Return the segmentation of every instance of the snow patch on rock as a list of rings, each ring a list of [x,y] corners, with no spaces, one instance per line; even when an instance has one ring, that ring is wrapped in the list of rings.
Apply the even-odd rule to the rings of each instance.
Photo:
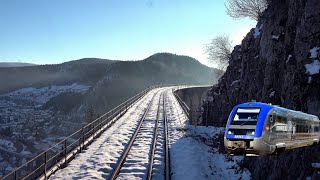
[[[318,74],[320,69],[320,64],[319,60],[314,60],[312,63],[308,64],[305,65],[306,70],[306,74],[307,73],[311,75]]]
[[[272,91],[269,95],[270,98],[274,97],[275,93],[275,91]]]
[[[260,27],[256,27],[254,30],[254,35],[253,33],[254,38],[258,38],[261,34],[261,29],[262,31],[263,24],[261,24]]]
[[[320,48],[319,47],[315,47],[311,49],[310,50],[310,55],[311,53],[310,58],[317,58],[318,56],[318,55]]]
[[[272,35],[272,39],[278,40],[280,36],[280,34],[278,35]]]
[[[239,78],[238,80],[236,80],[231,83],[231,87],[235,86],[236,84],[240,83],[240,82]]]
[[[289,61],[292,57],[292,56],[293,55],[289,54],[287,59],[286,62],[287,64]]]

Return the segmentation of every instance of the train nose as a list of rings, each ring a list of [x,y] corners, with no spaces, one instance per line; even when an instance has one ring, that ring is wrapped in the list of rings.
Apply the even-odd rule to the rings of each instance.
[[[228,148],[230,148],[234,150],[235,149],[245,149],[246,148],[245,143],[244,141],[229,141],[228,144]]]

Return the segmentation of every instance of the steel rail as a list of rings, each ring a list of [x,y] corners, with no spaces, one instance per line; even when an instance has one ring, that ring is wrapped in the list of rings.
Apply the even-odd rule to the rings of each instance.
[[[155,126],[154,131],[152,146],[151,153],[149,161],[149,167],[147,177],[148,180],[151,180],[152,176],[153,166],[155,150],[156,150],[156,146],[158,133],[158,126],[160,113],[161,97],[162,96],[163,98],[163,93],[161,93],[158,104],[157,114]]]
[[[140,120],[140,121],[132,137],[131,138],[129,143],[126,149],[122,155],[121,158],[111,177],[112,180],[115,180],[117,177],[129,152],[130,151],[133,144],[137,136],[140,131],[142,125],[150,108],[155,97],[158,92],[153,95],[153,96],[147,107],[147,108],[144,113]]]
[[[170,170],[170,157],[169,140],[168,123],[167,115],[166,111],[165,96],[164,94],[163,99],[163,116],[165,117],[163,117],[165,125],[165,156],[165,178],[166,180],[170,180],[171,179]]]

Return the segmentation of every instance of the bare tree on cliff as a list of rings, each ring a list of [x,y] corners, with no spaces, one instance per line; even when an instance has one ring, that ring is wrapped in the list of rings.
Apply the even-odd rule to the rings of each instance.
[[[227,3],[225,3],[226,11],[227,14],[231,17],[235,19],[239,19],[243,18],[248,17],[257,21],[262,17],[262,13],[264,12],[268,5],[268,4],[267,0],[227,0]]]
[[[218,65],[218,68],[222,70],[221,73],[217,74],[220,76],[223,74],[227,67],[229,63],[229,60],[231,57],[232,48],[231,41],[228,35],[220,35],[212,39],[211,43],[207,44],[206,47],[206,54],[208,54],[208,57],[210,61],[214,64]]]

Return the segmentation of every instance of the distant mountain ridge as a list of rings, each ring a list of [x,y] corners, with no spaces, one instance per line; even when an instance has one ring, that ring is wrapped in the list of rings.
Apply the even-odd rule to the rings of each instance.
[[[18,67],[33,66],[37,66],[37,64],[28,63],[18,62],[0,62],[0,67]]]
[[[55,85],[63,85],[75,83],[82,83],[90,85],[93,85],[106,75],[106,71],[111,72],[120,76],[120,74],[136,73],[141,73],[136,75],[143,79],[146,74],[142,75],[141,72],[153,74],[156,69],[161,70],[163,77],[161,78],[158,76],[159,81],[150,82],[149,84],[159,83],[163,83],[167,82],[164,77],[168,78],[169,73],[164,73],[166,70],[170,71],[172,75],[176,76],[180,73],[187,75],[180,83],[193,82],[197,84],[206,82],[208,83],[215,83],[215,72],[219,71],[219,70],[207,67],[193,58],[187,56],[183,56],[167,53],[158,53],[140,61],[122,61],[94,58],[86,58],[65,62],[61,64],[43,65],[0,68],[0,94],[27,87],[41,87],[54,84]],[[154,69],[152,72],[143,66],[151,66],[148,67]],[[141,71],[134,71],[137,67]],[[190,81],[186,78],[187,76],[192,80]],[[181,69],[187,70],[182,73]],[[129,68],[133,68],[130,70],[124,70]],[[207,79],[205,80],[197,81],[201,79]],[[199,76],[198,80],[194,81]],[[162,68],[167,67],[167,69]]]

